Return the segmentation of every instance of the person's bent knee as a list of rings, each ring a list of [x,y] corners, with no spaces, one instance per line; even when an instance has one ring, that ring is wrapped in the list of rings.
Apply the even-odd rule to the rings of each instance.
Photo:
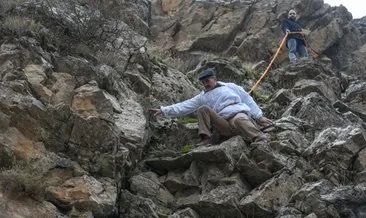
[[[251,123],[251,119],[248,117],[250,116],[242,115],[241,116],[235,117],[233,121],[234,121],[234,125],[235,123],[236,125],[242,123],[242,122],[246,122],[250,121]]]

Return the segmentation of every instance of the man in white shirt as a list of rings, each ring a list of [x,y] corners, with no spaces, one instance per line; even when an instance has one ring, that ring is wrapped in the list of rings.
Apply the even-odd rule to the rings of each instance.
[[[261,110],[250,95],[241,87],[233,83],[226,83],[217,81],[214,69],[207,69],[199,74],[198,78],[204,89],[197,95],[192,98],[179,103],[168,106],[163,106],[158,109],[150,109],[154,112],[154,116],[162,115],[166,117],[180,117],[191,113],[197,111],[198,115],[199,136],[203,139],[198,145],[208,146],[212,144],[212,130],[216,131],[220,134],[228,136],[239,135],[245,136],[251,140],[253,148],[257,144],[265,145],[265,150],[269,150],[267,143],[267,136],[259,129],[259,125],[265,127],[274,125],[272,121],[264,116]]]

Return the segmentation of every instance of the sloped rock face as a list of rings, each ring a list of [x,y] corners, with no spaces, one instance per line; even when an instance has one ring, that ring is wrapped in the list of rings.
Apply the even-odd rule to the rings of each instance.
[[[54,2],[48,1],[12,2],[0,5],[0,87],[0,212],[6,217],[216,217],[359,217],[365,216],[366,138],[365,89],[363,55],[364,39],[363,20],[351,21],[350,15],[343,7],[331,8],[320,1],[181,1],[171,0],[135,1],[92,1],[82,5],[73,1]],[[253,70],[263,68],[263,63],[245,65],[243,61],[255,63],[267,58],[278,40],[280,15],[290,7],[297,8],[300,14],[300,21],[313,31],[308,41],[321,53],[331,57],[335,67],[345,72],[337,73],[321,63],[302,62],[273,69],[258,91],[268,95],[268,99],[255,95],[266,115],[275,121],[275,128],[269,135],[273,155],[259,160],[250,144],[240,136],[226,138],[215,135],[214,145],[210,147],[195,147],[198,140],[195,114],[191,114],[189,119],[162,119],[152,117],[148,109],[182,101],[198,93],[197,74],[204,69],[214,67],[220,80],[237,83],[247,89],[259,75],[254,75]],[[188,73],[183,73],[148,50],[148,37],[163,50],[187,62]],[[216,58],[217,53],[224,53],[228,58]]]
[[[75,31],[80,27],[76,16],[89,16],[94,5],[83,6],[71,1],[55,4],[53,10],[43,4],[47,2],[40,1],[16,5],[5,12],[7,17],[14,17],[27,20],[33,15],[38,28],[18,31],[16,26],[10,26],[9,21],[1,20],[1,29],[6,31],[1,35],[0,56],[0,97],[1,101],[0,112],[0,149],[1,163],[4,168],[1,172],[1,197],[4,201],[4,208],[10,208],[6,212],[7,216],[32,217],[42,216],[49,209],[49,216],[92,217],[103,217],[120,216],[117,200],[120,192],[120,184],[128,182],[127,175],[135,168],[142,155],[148,139],[147,125],[148,121],[147,111],[149,106],[174,99],[181,100],[196,90],[183,74],[149,58],[142,45],[147,39],[137,32],[147,34],[148,2],[144,8],[132,1],[126,2],[120,6],[118,2],[110,3],[125,8],[125,4],[133,6],[143,11],[132,10],[128,12],[145,28],[135,32],[124,22],[116,19],[120,16],[112,13],[111,17],[101,16],[98,28],[109,28],[112,22],[120,22],[125,29],[118,29],[98,43],[85,36],[83,44],[81,32]],[[168,72],[173,78],[168,86],[177,87],[182,86],[181,91],[171,91],[171,99],[164,97],[159,77]],[[125,41],[133,39],[137,41],[130,41],[132,47],[128,47]],[[21,200],[13,201],[14,196],[21,196]],[[149,97],[152,88],[156,95]],[[97,14],[102,8],[94,8]],[[24,208],[16,212],[16,206]],[[89,27],[80,31],[91,31]],[[30,173],[34,168],[38,169],[34,173]],[[108,63],[104,61],[113,56]],[[99,45],[103,49],[96,49]],[[9,182],[14,185],[8,187]],[[61,212],[56,208],[63,208]],[[94,29],[98,35],[98,29]]]
[[[360,88],[352,87],[346,87],[346,93],[355,93],[346,95],[342,92],[342,77],[321,64],[299,63],[275,70],[269,78],[270,87],[275,91],[265,109],[270,117],[276,120],[276,129],[271,134],[271,145],[274,156],[265,162],[257,162],[248,150],[247,144],[240,140],[240,136],[232,138],[218,145],[207,148],[195,148],[186,153],[180,155],[178,149],[174,154],[146,159],[145,163],[148,168],[161,175],[161,181],[175,197],[179,208],[189,208],[196,212],[202,217],[211,217],[218,214],[225,217],[228,213],[232,217],[252,216],[257,217],[285,217],[291,215],[298,217],[338,217],[347,216],[352,213],[357,214],[363,214],[362,199],[349,200],[356,203],[337,200],[330,202],[326,200],[325,196],[332,196],[339,186],[355,191],[359,189],[355,184],[360,181],[364,181],[363,156],[365,144],[365,131],[362,119],[349,108],[347,98],[352,99],[361,93]],[[337,102],[341,102],[347,110],[340,107],[333,107]],[[172,143],[169,139],[164,143]],[[235,164],[235,169],[229,166]],[[226,181],[224,186],[217,184],[221,184]],[[230,193],[231,198],[226,197]]]
[[[205,54],[210,53],[224,53],[228,56],[239,57],[242,61],[256,63],[262,60],[268,60],[276,49],[283,35],[280,29],[280,22],[291,8],[295,8],[298,13],[299,23],[305,28],[311,30],[307,41],[317,53],[330,57],[335,67],[342,70],[353,68],[353,72],[359,72],[359,68],[355,61],[363,66],[362,61],[357,61],[350,54],[355,51],[355,56],[362,58],[362,49],[360,49],[364,43],[362,20],[353,23],[351,14],[342,6],[333,8],[319,0],[295,1],[284,0],[278,1],[189,1],[154,0],[152,4],[151,30],[153,38],[160,50],[169,50],[173,56],[186,62],[197,62],[197,58],[202,60],[206,59]],[[188,69],[181,66],[182,69]]]

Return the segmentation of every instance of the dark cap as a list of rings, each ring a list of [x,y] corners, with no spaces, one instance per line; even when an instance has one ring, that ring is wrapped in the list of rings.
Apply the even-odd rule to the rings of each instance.
[[[198,80],[202,80],[208,78],[212,76],[215,76],[216,74],[216,70],[215,72],[214,68],[210,68],[208,69],[207,69],[199,74],[198,76]]]

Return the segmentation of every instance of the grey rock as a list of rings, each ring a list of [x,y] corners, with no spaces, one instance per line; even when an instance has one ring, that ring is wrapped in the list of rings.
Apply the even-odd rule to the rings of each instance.
[[[147,172],[145,173],[141,173],[135,176],[131,177],[130,182],[130,188],[132,192],[140,196],[147,198],[149,198],[155,201],[160,202],[166,205],[172,203],[174,199],[173,195],[161,184],[156,174],[152,172]]]
[[[243,215],[238,208],[238,203],[240,198],[248,191],[242,188],[245,188],[239,183],[235,183],[237,184],[219,186],[206,193],[200,195],[196,194],[191,195],[187,197],[178,198],[177,203],[179,205],[182,207],[189,207],[200,212],[198,212],[200,216],[204,217],[221,216],[225,216],[229,213],[231,217],[242,217]]]
[[[294,86],[293,91],[296,95],[306,96],[308,94],[312,92],[316,92],[322,95],[331,102],[337,101],[338,97],[334,92],[333,90],[327,87],[325,83],[321,81],[307,80],[301,80],[297,82],[296,82]]]
[[[303,98],[293,101],[291,105],[288,108],[286,112],[284,112],[283,116],[294,116],[304,121],[311,126],[312,130],[308,132],[315,132],[322,129],[327,126],[343,126],[345,122],[340,115],[338,115],[336,111],[331,106],[327,100],[323,97],[316,93],[312,92]]]
[[[188,168],[193,160],[211,163],[218,163],[216,164],[224,163],[228,163],[234,165],[234,161],[238,159],[239,155],[247,148],[243,140],[239,135],[226,141],[221,144],[208,147],[203,147],[203,146],[195,148],[189,152],[185,154],[180,155],[176,157],[171,157],[153,158],[145,160],[146,164],[156,169],[162,170],[166,170],[181,169]]]
[[[319,217],[325,217],[333,215],[334,210],[332,206],[321,198],[321,195],[328,193],[330,193],[333,187],[329,181],[325,180],[319,180],[321,181],[310,183],[306,183],[295,193],[293,195],[290,202],[293,203],[295,208],[301,211],[306,214],[309,214],[313,212]],[[335,209],[335,217],[339,217],[339,215]]]
[[[276,140],[272,140],[271,143],[271,147],[275,149],[276,151],[289,154],[300,154],[309,146],[309,142],[308,141],[300,132],[290,130],[286,130],[276,134]]]
[[[239,172],[248,180],[249,184],[250,184],[255,187],[272,177],[273,173],[268,168],[267,170],[265,166],[258,166],[252,159],[248,158],[246,154],[242,154],[241,157],[237,163],[236,166]]]
[[[92,177],[84,175],[85,176],[72,178],[60,186],[56,187],[48,187],[46,190],[51,202],[55,203],[58,206],[63,208],[76,207],[83,211],[92,211],[95,217],[103,217],[112,215],[114,213],[117,196],[116,188],[113,184],[112,180],[107,178],[101,178],[99,181]]]
[[[261,217],[274,216],[275,212],[279,210],[282,206],[286,206],[290,201],[292,195],[301,187],[303,183],[302,179],[295,175],[291,175],[286,172],[285,172],[273,177],[269,180],[250,192],[249,194],[240,200],[240,204],[239,206],[242,212],[250,216],[254,210],[255,215]]]
[[[302,217],[302,213],[298,210],[294,208],[290,207],[281,207],[277,215],[276,214],[276,218],[300,218]]]
[[[276,92],[276,94],[275,92],[271,98],[271,102],[276,102],[280,105],[287,105],[291,103],[291,101],[295,99],[295,97],[291,91],[292,90],[286,89],[281,89]]]
[[[121,216],[130,218],[135,217],[148,217],[159,218],[157,205],[150,199],[139,196],[134,195],[129,192],[130,191],[125,190],[121,190],[120,195],[119,207],[120,215]]]
[[[186,208],[184,209],[176,211],[174,214],[168,216],[168,218],[197,218],[201,217],[192,209],[190,208]]]
[[[357,114],[358,116],[364,120],[366,120],[366,115],[365,111],[366,109],[366,105],[363,97],[361,96],[364,96],[366,92],[366,83],[362,82],[364,83],[355,84],[351,85],[346,91],[345,96],[345,100],[351,111]]]
[[[308,157],[317,168],[327,172],[327,178],[336,184],[342,184],[347,181],[349,176],[345,170],[351,168],[353,163],[356,156],[365,146],[365,136],[362,130],[357,127],[349,126],[345,128],[329,128],[320,133],[311,145],[305,150],[304,155]]]
[[[187,189],[199,189],[200,184],[199,177],[199,170],[195,161],[193,161],[188,169],[184,171],[180,170],[173,171],[169,171],[167,175],[164,178],[163,184],[165,185],[170,192],[174,194],[175,192],[180,191],[182,192]]]

